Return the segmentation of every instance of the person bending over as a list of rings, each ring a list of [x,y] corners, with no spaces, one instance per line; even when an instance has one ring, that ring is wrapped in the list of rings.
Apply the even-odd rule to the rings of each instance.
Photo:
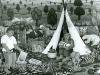
[[[8,75],[10,72],[9,70],[11,66],[14,66],[16,61],[16,51],[14,50],[18,50],[19,52],[23,51],[25,50],[23,50],[17,46],[17,42],[14,36],[13,37],[14,31],[15,30],[11,28],[7,28],[6,34],[1,37],[1,43],[3,48],[2,49],[3,55],[5,59],[4,70]]]

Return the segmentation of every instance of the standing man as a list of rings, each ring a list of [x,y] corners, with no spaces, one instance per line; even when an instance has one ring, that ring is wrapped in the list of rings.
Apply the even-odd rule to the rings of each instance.
[[[14,29],[10,28],[8,28],[6,32],[6,34],[1,37],[1,43],[3,48],[2,49],[5,60],[4,69],[4,71],[8,74],[11,72],[7,69],[10,69],[11,66],[15,66],[16,58],[16,50],[20,51],[18,52],[24,51],[17,46],[17,42],[14,36],[13,37],[14,31]]]

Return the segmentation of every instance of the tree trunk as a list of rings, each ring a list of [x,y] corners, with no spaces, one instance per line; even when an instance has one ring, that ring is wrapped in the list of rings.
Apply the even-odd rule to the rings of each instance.
[[[47,13],[44,14],[47,15]]]
[[[29,12],[30,14],[30,9]]]
[[[78,16],[78,20],[82,19],[81,18],[79,14]]]
[[[38,26],[38,20],[36,20],[36,26]]]
[[[10,20],[12,20],[12,17],[10,17]]]
[[[71,12],[71,16],[73,14],[72,10]]]

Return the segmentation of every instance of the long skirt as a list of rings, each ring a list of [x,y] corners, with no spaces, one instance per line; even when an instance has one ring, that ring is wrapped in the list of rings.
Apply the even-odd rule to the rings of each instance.
[[[64,48],[60,48],[59,51],[59,55],[63,55],[65,57],[70,56],[70,55],[73,51],[73,49],[67,50]]]

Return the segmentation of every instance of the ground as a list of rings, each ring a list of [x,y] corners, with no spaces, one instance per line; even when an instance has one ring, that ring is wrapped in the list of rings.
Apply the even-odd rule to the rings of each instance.
[[[88,72],[88,70],[94,66],[95,65],[100,65],[100,63],[94,63],[96,64],[92,64],[90,65],[82,68],[85,68],[87,70],[84,72],[75,73],[74,75],[89,75]],[[100,75],[98,74],[93,74],[96,75]]]

